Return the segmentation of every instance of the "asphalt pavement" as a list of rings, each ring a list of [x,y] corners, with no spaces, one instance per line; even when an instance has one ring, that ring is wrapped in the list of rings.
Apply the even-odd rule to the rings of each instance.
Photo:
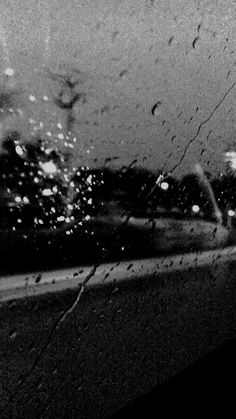
[[[183,419],[235,419],[236,415],[236,359],[235,355],[236,351],[236,340],[233,339],[211,352],[206,356],[183,371],[177,374],[166,383],[156,387],[148,394],[111,416],[110,419],[119,419],[143,417],[147,417],[151,419],[174,419],[178,417]]]

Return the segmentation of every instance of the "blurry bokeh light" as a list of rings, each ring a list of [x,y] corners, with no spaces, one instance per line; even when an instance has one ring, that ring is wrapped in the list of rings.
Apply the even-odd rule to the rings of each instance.
[[[194,205],[192,206],[192,210],[194,213],[198,213],[200,211],[200,207],[198,205]]]
[[[40,165],[43,170],[47,173],[52,174],[57,172],[57,167],[53,161],[49,161],[47,162],[43,162],[45,163],[40,162]]]

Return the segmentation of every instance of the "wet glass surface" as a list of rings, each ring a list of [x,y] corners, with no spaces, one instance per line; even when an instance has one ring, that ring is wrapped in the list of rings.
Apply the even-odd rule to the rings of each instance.
[[[154,26],[157,9],[153,2],[136,8],[129,1],[124,7],[104,4],[104,11],[98,11],[89,3],[81,8],[72,1],[70,7],[62,1],[58,4],[32,1],[30,8],[25,1],[19,6],[14,2],[4,3],[0,26],[1,70],[0,87],[0,211],[1,247],[3,254],[0,265],[0,272],[6,273],[65,267],[102,261],[156,256],[222,247],[234,241],[234,224],[236,203],[234,170],[236,160],[232,137],[234,123],[232,91],[235,83],[230,81],[230,69],[227,74],[227,84],[221,84],[215,99],[217,80],[224,74],[224,67],[217,76],[211,58],[219,50],[210,42],[217,32],[209,32],[207,23],[197,19],[195,27],[190,7],[184,12],[191,19],[185,22],[185,32],[193,37],[188,43],[179,28],[183,23],[179,9],[165,8],[161,1],[158,8],[169,26],[168,34],[164,34],[162,20]],[[218,45],[226,67],[230,66],[231,54],[227,55],[230,41],[227,35]],[[227,121],[228,139],[222,139],[221,121]],[[224,16],[228,16],[228,9],[221,4],[219,8]],[[208,83],[207,69],[211,71],[214,82]],[[18,41],[12,37],[15,30],[19,32]],[[212,17],[215,12],[207,7],[207,13]],[[202,4],[195,13],[201,13]],[[196,68],[200,56],[201,65]],[[227,25],[230,31],[231,19]]]
[[[2,273],[29,271],[64,267],[132,258],[141,258],[188,252],[226,246],[234,240],[234,222],[236,201],[234,169],[235,155],[231,150],[220,158],[225,161],[225,171],[212,175],[194,156],[191,172],[176,176],[175,169],[184,166],[185,148],[179,162],[169,165],[168,160],[154,168],[143,166],[138,153],[125,165],[121,156],[106,155],[99,165],[97,157],[89,157],[94,150],[94,139],[86,146],[80,136],[81,125],[77,106],[86,108],[90,92],[85,93],[83,82],[85,75],[77,68],[58,64],[57,73],[44,68],[36,74],[42,85],[39,91],[28,86],[21,87],[20,75],[16,69],[9,67],[5,68],[1,76],[1,93],[0,98],[1,126],[0,183],[1,196],[0,205],[1,248],[3,256],[0,267]],[[150,113],[155,116],[162,103],[158,101]],[[37,112],[39,119],[32,118],[33,110]],[[52,121],[47,121],[49,112]],[[131,110],[136,111],[133,102]],[[117,107],[121,105],[117,97]],[[170,170],[163,170],[168,165]],[[102,107],[101,114],[106,112]]]
[[[138,2],[101,0],[98,7],[93,1],[2,0],[0,18],[0,238],[1,340],[1,367],[4,377],[1,411],[6,417],[23,414],[53,415],[55,407],[62,416],[63,393],[65,416],[71,404],[85,417],[95,417],[106,410],[111,412],[150,389],[228,338],[234,337],[235,288],[234,283],[236,222],[235,79],[235,25],[236,11],[234,2],[172,1],[159,0]],[[97,412],[89,402],[92,393]]]

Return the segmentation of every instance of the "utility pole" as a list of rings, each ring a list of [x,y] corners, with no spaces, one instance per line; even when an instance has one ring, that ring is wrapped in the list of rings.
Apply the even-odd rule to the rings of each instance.
[[[195,170],[199,180],[204,187],[206,191],[207,192],[213,207],[214,211],[217,221],[217,223],[221,225],[223,224],[223,220],[222,213],[216,201],[214,192],[213,191],[212,187],[203,170],[199,162],[195,166]]]

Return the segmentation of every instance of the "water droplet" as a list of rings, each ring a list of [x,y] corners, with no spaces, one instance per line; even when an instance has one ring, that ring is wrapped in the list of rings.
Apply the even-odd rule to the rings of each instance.
[[[157,116],[161,113],[161,107],[162,103],[163,102],[159,101],[157,102],[156,102],[154,106],[153,106],[151,111],[152,115]]]
[[[13,69],[9,67],[5,69],[5,74],[8,76],[13,76],[14,74],[14,69]]]
[[[16,335],[17,337],[17,332],[14,330],[13,330],[9,332],[9,335],[10,339],[15,339]]]
[[[35,102],[36,100],[35,96],[31,95],[30,94],[29,99],[31,102]]]
[[[35,279],[35,283],[39,283],[41,279],[41,278],[42,277],[40,273],[39,275],[37,275]]]

